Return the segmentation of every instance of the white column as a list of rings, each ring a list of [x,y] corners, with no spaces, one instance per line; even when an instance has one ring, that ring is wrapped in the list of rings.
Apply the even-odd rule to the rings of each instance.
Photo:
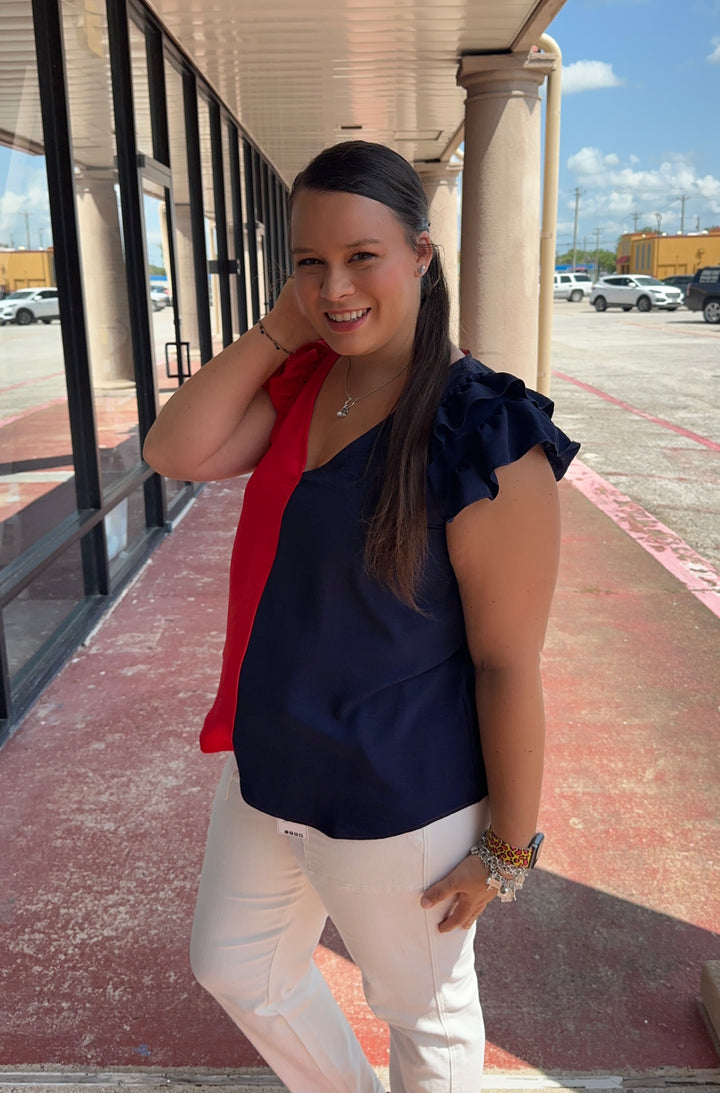
[[[541,109],[539,87],[554,62],[541,53],[472,56],[461,59],[457,82],[466,89],[465,138],[461,235],[460,342],[493,369],[517,374],[531,386],[536,385],[538,340],[541,155]]]
[[[177,284],[173,286],[173,291],[176,295],[176,305],[180,313],[182,338],[190,343],[192,360],[199,359],[199,328],[195,281],[191,215],[189,203],[180,203],[174,202],[175,231],[175,249]]]
[[[83,288],[86,308],[92,379],[95,387],[135,384],[135,380],[122,240],[113,172],[107,171],[95,175],[88,172],[77,181],[78,217],[83,273]]]
[[[458,177],[463,165],[438,161],[414,163],[414,167],[421,178],[429,204],[430,235],[440,252],[450,294],[450,332],[452,340],[457,344],[459,333],[459,234]]]

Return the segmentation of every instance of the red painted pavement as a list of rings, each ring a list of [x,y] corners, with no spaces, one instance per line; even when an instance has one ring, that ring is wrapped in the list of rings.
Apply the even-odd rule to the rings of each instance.
[[[567,482],[561,487],[565,522],[563,565],[545,660],[549,737],[543,828],[548,836],[541,864],[513,906],[494,904],[480,921],[476,963],[487,1022],[489,1067],[618,1073],[664,1066],[702,1068],[719,1064],[696,1005],[703,961],[720,958],[719,776],[720,622],[659,564]],[[262,1063],[189,973],[187,943],[208,811],[223,757],[200,755],[195,740],[219,671],[228,559],[242,487],[237,483],[209,486],[98,632],[53,682],[0,755],[0,1065],[233,1067]],[[362,1001],[358,973],[331,925],[317,956],[374,1065],[387,1065],[387,1034]]]

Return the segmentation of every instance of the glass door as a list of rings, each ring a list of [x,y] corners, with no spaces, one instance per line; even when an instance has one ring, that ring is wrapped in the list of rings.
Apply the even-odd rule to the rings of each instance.
[[[147,285],[147,305],[149,309],[154,371],[159,410],[190,374],[190,343],[182,337],[181,301],[175,263],[173,202],[170,171],[163,165],[145,160],[140,170]],[[174,507],[172,503],[179,493],[186,491],[188,483],[165,479],[168,510]]]

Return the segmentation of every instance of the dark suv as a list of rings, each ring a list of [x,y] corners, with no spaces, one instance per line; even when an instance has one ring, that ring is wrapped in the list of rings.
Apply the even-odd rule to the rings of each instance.
[[[691,282],[687,287],[685,299],[685,306],[689,309],[695,311],[702,310],[705,321],[712,324],[720,324],[720,266],[709,266],[697,270]]]

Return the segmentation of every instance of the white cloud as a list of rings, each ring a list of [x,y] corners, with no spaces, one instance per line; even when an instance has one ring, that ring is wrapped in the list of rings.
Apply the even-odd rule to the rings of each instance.
[[[567,167],[574,176],[581,191],[580,206],[581,217],[603,226],[603,237],[611,238],[633,227],[633,214],[637,212],[641,224],[653,224],[654,213],[662,214],[662,230],[671,232],[681,229],[681,197],[685,194],[685,230],[694,230],[699,216],[702,226],[720,222],[720,179],[711,175],[699,176],[691,159],[682,155],[669,157],[657,165],[643,167],[636,155],[621,157],[614,153],[605,154],[598,148],[586,146],[567,158]],[[568,195],[560,214],[570,213],[574,206],[574,195]]]
[[[612,64],[606,62],[589,60],[582,60],[570,64],[563,69],[562,78],[562,86],[564,94],[570,94],[588,90],[620,86],[625,82],[613,72]]]
[[[707,56],[707,61],[711,63],[716,63],[720,64],[720,36],[712,38],[713,51]]]
[[[9,244],[14,241],[15,245],[25,245],[29,231],[31,245],[40,245],[39,227],[43,229],[45,246],[48,242],[50,220],[47,184],[44,170],[28,169],[15,173],[12,181],[0,195],[0,244]]]

